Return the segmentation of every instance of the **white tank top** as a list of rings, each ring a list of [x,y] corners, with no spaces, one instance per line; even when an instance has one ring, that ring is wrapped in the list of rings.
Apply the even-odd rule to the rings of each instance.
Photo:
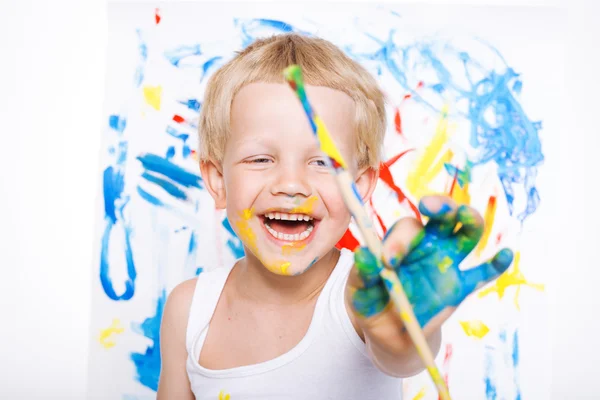
[[[202,346],[205,340],[209,324],[228,276],[233,266],[202,273],[198,276],[190,312],[186,337],[188,355],[186,367],[191,387],[196,399],[207,400],[262,400],[275,399],[298,400],[355,400],[373,399],[402,400],[402,379],[388,376],[378,370],[368,358],[365,345],[354,329],[346,310],[344,302],[344,289],[353,261],[353,253],[343,249],[337,264],[318,298],[308,331],[299,343],[286,353],[271,360],[257,364],[221,370],[212,370],[202,367],[198,362]]]

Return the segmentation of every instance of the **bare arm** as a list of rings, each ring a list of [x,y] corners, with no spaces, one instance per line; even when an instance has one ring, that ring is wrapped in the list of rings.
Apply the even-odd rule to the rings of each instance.
[[[168,400],[172,399],[185,400],[193,400],[194,396],[191,390],[186,370],[186,360],[188,355],[186,348],[186,333],[188,317],[195,286],[196,279],[192,279],[182,283],[175,287],[169,296],[164,309],[160,333],[160,347],[162,363],[157,396],[157,400]]]

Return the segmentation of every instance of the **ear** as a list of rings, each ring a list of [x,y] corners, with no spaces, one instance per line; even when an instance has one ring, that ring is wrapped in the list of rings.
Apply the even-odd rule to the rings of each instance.
[[[379,170],[373,168],[373,167],[368,166],[362,168],[359,170],[356,178],[355,183],[364,203],[366,203],[370,198],[372,194],[375,189],[379,176]]]
[[[215,201],[215,207],[218,209],[226,209],[226,194],[222,168],[220,163],[210,160],[208,161],[201,161],[200,166],[201,174],[205,184],[206,188]]]

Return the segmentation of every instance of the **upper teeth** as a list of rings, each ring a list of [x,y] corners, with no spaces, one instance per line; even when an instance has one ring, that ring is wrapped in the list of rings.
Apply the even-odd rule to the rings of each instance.
[[[303,214],[292,214],[280,212],[270,212],[265,214],[265,217],[269,219],[282,220],[300,221],[304,220],[305,221],[309,221],[313,219],[313,218],[307,215]]]

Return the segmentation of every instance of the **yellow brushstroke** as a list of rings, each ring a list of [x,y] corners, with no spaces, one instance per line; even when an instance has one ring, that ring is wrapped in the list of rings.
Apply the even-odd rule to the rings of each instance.
[[[517,290],[514,299],[515,305],[519,310],[518,296],[522,285],[528,286],[539,291],[544,291],[545,287],[544,284],[539,284],[528,282],[519,267],[520,259],[520,252],[516,252],[513,265],[510,269],[505,272],[497,279],[493,285],[480,291],[478,295],[481,298],[492,293],[497,293],[499,298],[502,299],[507,288],[511,286],[516,286]]]
[[[287,275],[289,274],[288,270],[291,264],[289,261],[285,261],[287,262],[283,262],[280,266],[280,270],[283,275]]]
[[[159,84],[158,86],[144,86],[143,90],[144,98],[147,104],[148,104],[156,110],[160,110],[162,92],[162,88]]]
[[[465,182],[464,186],[461,188],[457,181],[454,187],[452,193],[451,198],[459,204],[463,204],[468,205],[471,203],[471,199],[469,191],[469,183]]]
[[[448,132],[447,106],[445,106],[433,137],[416,163],[415,167],[409,173],[407,179],[407,188],[417,199],[423,196],[430,193],[429,185],[443,166],[444,162],[449,162],[452,157],[452,152],[447,151],[440,158],[440,155],[444,149],[449,137]],[[434,162],[439,159],[439,162]]]
[[[317,116],[315,115],[314,122],[317,128],[317,136],[321,146],[321,150],[331,158],[333,159],[345,169],[347,169],[347,165],[343,159],[325,126],[322,120]]]
[[[123,333],[125,329],[121,325],[120,320],[115,318],[111,324],[108,328],[102,330],[99,337],[99,341],[102,346],[106,349],[113,348],[117,343],[110,339],[111,336]]]
[[[439,264],[438,265],[439,272],[443,274],[447,272],[448,268],[452,265],[453,261],[449,256],[445,256]]]
[[[221,390],[219,394],[219,399],[217,400],[231,400],[231,398],[230,394],[226,393],[224,392],[226,391]]]
[[[426,391],[425,387],[422,387],[419,391],[413,398],[412,400],[419,400],[423,399],[426,393]]]
[[[480,320],[474,320],[470,321],[459,321],[460,325],[468,336],[477,337],[475,338],[481,339],[490,331],[488,327]]]
[[[484,216],[485,225],[484,228],[484,232],[479,243],[478,244],[475,251],[477,256],[480,256],[487,245],[493,227],[497,206],[496,196],[490,196]]]

